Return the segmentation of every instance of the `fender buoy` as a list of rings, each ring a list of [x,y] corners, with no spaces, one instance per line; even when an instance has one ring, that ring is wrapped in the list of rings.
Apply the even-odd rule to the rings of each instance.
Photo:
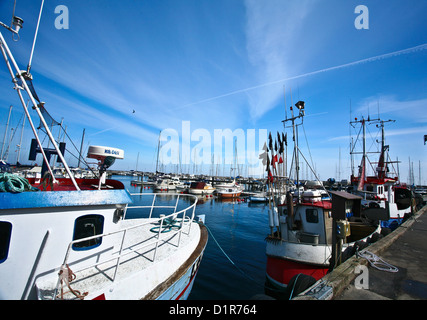
[[[313,285],[316,281],[317,280],[313,277],[302,273],[300,273],[291,278],[288,285],[286,290],[290,300]]]

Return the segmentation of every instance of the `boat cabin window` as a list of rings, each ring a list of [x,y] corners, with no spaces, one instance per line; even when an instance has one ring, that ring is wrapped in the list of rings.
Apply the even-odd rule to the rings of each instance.
[[[287,216],[287,208],[286,207],[282,207],[282,210],[280,212],[282,216]]]
[[[104,217],[101,215],[85,215],[87,216],[82,216],[76,219],[74,229],[73,241],[89,237],[103,233]],[[92,239],[82,242],[74,243],[72,247],[75,250],[88,250],[94,248],[98,246],[102,243],[102,237],[98,238]]]
[[[306,221],[309,223],[318,223],[319,221],[318,213],[317,209],[306,209]]]
[[[0,222],[0,263],[4,262],[7,259],[8,255],[9,248],[11,236],[12,226],[13,225],[9,222]]]

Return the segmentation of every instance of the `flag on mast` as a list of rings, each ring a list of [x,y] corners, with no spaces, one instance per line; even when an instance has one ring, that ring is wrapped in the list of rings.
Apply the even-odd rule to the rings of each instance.
[[[365,158],[365,154],[362,158],[361,164],[359,172],[359,181],[357,190],[359,191],[363,191],[364,184],[366,176]]]

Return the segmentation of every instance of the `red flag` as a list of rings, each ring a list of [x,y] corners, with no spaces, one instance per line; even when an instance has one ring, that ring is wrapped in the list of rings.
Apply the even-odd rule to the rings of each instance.
[[[273,156],[271,164],[275,170],[275,167],[276,169],[275,164],[277,161],[278,163],[278,159],[277,154]]]
[[[273,178],[272,174],[270,170],[268,170],[268,180],[269,182],[273,182]]]
[[[364,184],[365,180],[365,156],[363,156],[362,159],[361,166],[359,172],[359,181],[357,190],[360,191],[364,190],[363,189]]]
[[[280,157],[278,163],[281,164],[283,163],[283,161],[282,157]]]

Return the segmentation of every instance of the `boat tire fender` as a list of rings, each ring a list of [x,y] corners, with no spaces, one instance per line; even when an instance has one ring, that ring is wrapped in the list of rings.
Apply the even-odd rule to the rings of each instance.
[[[288,295],[290,300],[294,297],[301,293],[312,286],[312,285],[316,283],[316,279],[314,277],[304,274],[301,273],[296,275],[291,278],[287,287]]]

